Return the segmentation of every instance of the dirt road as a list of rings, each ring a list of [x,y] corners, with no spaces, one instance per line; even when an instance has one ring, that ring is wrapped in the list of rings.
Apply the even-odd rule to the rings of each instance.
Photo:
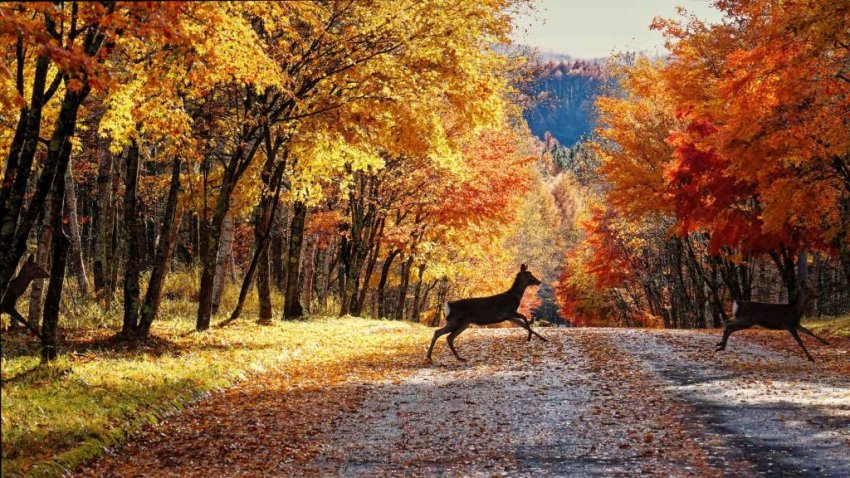
[[[261,380],[220,394],[151,429],[82,472],[86,476],[567,476],[850,476],[850,354],[847,341],[827,347],[811,344],[818,364],[807,363],[789,336],[767,332],[747,332],[733,336],[726,353],[712,353],[718,332],[654,331],[623,329],[541,329],[551,341],[526,343],[519,329],[474,329],[461,336],[455,344],[469,362],[456,363],[442,342],[438,346],[432,366],[424,363],[387,372],[382,382],[353,382],[298,391],[266,390]],[[288,423],[300,423],[299,429],[252,433],[258,422],[281,419],[284,413]]]

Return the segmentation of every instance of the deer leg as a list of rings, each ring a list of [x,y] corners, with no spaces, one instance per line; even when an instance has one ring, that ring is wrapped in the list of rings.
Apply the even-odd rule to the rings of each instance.
[[[35,328],[21,316],[19,312],[13,307],[4,311],[10,315],[10,317],[24,326],[32,333],[41,340],[42,337],[39,331]]]
[[[816,335],[807,328],[801,325],[798,325],[797,330],[801,332],[814,338],[820,342],[825,345],[830,345],[827,341]]]
[[[726,325],[721,341],[716,345],[715,351],[720,351],[725,350],[728,339],[731,334],[736,331],[745,329],[749,328],[749,326],[734,322],[731,322]]]
[[[436,341],[440,336],[444,335],[453,331],[458,325],[450,323],[443,327],[439,329],[435,332],[429,347],[426,357],[427,361],[431,361],[431,357],[434,346]]]
[[[531,324],[533,323],[533,319],[529,319],[526,323],[528,326],[529,336],[528,340],[530,341],[531,337],[531,334],[533,334],[540,339],[545,342],[548,342],[548,339],[547,339],[532,329]]]
[[[809,353],[806,348],[798,334],[796,329],[794,328],[790,328],[792,329],[788,329],[791,334],[803,350],[809,361],[814,362],[816,361],[813,358]]]
[[[548,342],[548,340],[536,332],[526,323],[521,321],[516,318],[510,318],[509,321],[526,329],[529,333],[528,340],[530,341],[532,334],[536,336],[545,342]]]
[[[530,342],[532,338],[532,333],[530,322],[528,318],[522,314],[517,312],[515,316],[516,317],[522,319],[525,325],[524,329],[525,327],[528,331],[528,334],[527,341]]]
[[[465,362],[466,360],[460,357],[457,352],[454,346],[453,342],[455,338],[469,326],[469,322],[465,324],[459,325],[456,329],[451,332],[447,338],[447,342],[450,349],[458,361]]]

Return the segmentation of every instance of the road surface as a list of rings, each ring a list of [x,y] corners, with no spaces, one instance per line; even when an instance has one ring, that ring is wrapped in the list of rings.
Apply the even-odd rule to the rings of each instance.
[[[773,332],[743,332],[732,336],[727,351],[715,354],[712,346],[720,339],[717,331],[661,331],[626,329],[538,329],[550,342],[524,342],[525,334],[518,329],[472,329],[455,341],[467,363],[456,363],[442,340],[438,344],[433,365],[424,362],[385,372],[383,379],[289,389],[269,388],[261,378],[216,395],[145,431],[80,472],[84,476],[746,476],[850,477],[850,352],[845,341],[826,347],[812,342],[809,348],[819,363],[807,363],[789,335]]]

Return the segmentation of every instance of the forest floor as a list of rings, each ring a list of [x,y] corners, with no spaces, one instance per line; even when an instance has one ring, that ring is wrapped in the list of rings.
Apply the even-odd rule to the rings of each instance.
[[[850,338],[835,339],[829,347],[805,339],[818,362],[809,364],[788,334],[750,330],[733,335],[726,352],[713,353],[720,331],[674,331],[619,329],[538,329],[550,342],[527,342],[519,329],[471,329],[457,340],[458,350],[469,362],[456,362],[441,339],[432,365],[422,360],[430,330],[422,328],[414,333],[424,342],[396,341],[395,360],[350,360],[344,373],[310,374],[308,382],[293,386],[289,374],[271,371],[215,394],[144,430],[80,471],[81,476],[679,476],[850,476]]]

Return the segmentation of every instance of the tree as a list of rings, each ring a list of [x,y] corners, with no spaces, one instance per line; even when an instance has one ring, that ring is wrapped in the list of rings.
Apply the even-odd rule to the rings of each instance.
[[[835,255],[845,265],[847,236],[846,215],[848,146],[846,130],[849,84],[847,76],[849,7],[841,2],[778,2],[770,0],[717,1],[726,18],[714,26],[689,16],[685,21],[657,19],[652,25],[666,34],[671,55],[663,63],[623,57],[610,68],[619,79],[619,89],[599,99],[600,126],[594,148],[601,159],[601,198],[606,207],[599,207],[588,222],[584,237],[566,260],[582,270],[565,272],[560,293],[566,307],[577,310],[568,295],[588,286],[613,293],[613,303],[622,311],[647,310],[671,326],[710,323],[704,303],[710,300],[714,324],[724,315],[723,296],[740,300],[752,294],[752,272],[766,262],[776,266],[769,278],[784,285],[786,298],[797,294],[796,267],[807,249]]]

